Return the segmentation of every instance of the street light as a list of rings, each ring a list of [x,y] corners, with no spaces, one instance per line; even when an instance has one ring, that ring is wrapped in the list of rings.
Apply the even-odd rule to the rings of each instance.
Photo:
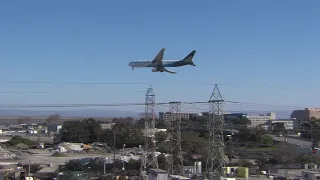
[[[122,170],[125,170],[124,163],[124,156],[125,152],[124,154],[124,149],[126,145],[127,144],[123,144],[123,161],[122,159],[123,165]]]
[[[313,141],[313,125],[309,122],[304,122],[305,124],[309,124],[310,126],[311,133],[310,131],[311,140]]]
[[[103,166],[104,170],[104,176],[106,173],[106,161],[103,162],[104,164],[104,168]],[[106,160],[106,158],[104,159]]]

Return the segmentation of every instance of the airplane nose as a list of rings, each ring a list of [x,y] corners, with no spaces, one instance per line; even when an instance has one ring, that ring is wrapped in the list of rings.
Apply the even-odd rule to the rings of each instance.
[[[131,62],[127,65],[130,66],[132,65],[132,62]]]

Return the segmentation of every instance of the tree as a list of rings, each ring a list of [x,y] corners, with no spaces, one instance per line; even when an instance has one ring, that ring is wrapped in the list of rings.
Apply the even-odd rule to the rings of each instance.
[[[273,142],[273,138],[269,136],[265,135],[264,135],[261,140],[262,141],[261,144],[267,146],[272,146],[274,141]]]
[[[277,122],[279,123],[273,123],[272,127],[273,125],[273,132],[276,133],[284,132],[286,130],[284,124],[285,123],[281,123]]]
[[[88,118],[81,121],[65,121],[61,130],[61,140],[67,142],[73,142],[90,143],[99,141],[101,138],[101,127],[99,123],[99,122],[92,118]]]
[[[54,114],[50,115],[46,120],[45,119],[46,123],[50,124],[51,123],[56,123],[60,121],[61,119],[61,118],[60,114]]]
[[[204,116],[197,116],[197,117],[193,119],[193,121],[198,123],[200,125],[207,125],[208,121],[208,117]]]
[[[21,116],[23,117],[19,117],[17,121],[19,125],[20,124],[28,124],[32,122],[32,118],[27,116]]]
[[[166,124],[165,121],[158,120],[157,122],[156,120],[156,126],[155,124],[156,128],[161,129],[165,129],[166,128]]]
[[[200,137],[200,133],[192,131],[186,131],[181,133],[181,137],[182,141],[181,146],[183,150],[186,154],[185,155],[185,164],[188,165],[193,165],[193,161],[194,155],[201,155],[201,157],[202,157],[207,154],[207,140],[202,137]]]
[[[248,118],[244,117],[233,117],[231,118],[230,118],[226,120],[227,124],[231,125],[232,127],[236,129],[247,128],[247,126],[251,124],[251,122]]]
[[[85,166],[78,160],[76,159],[72,159],[74,160],[69,160],[66,164],[66,169],[70,171],[83,171],[85,170]]]

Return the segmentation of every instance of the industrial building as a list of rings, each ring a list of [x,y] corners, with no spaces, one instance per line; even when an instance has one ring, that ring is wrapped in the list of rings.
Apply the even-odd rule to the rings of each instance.
[[[224,114],[225,121],[226,120],[237,118],[241,118],[240,119],[244,117],[248,117],[248,114],[242,113],[231,113],[227,114]]]
[[[256,115],[248,115],[247,117],[250,121],[251,123],[249,127],[252,128],[254,128],[260,125],[265,125],[271,120],[276,120],[276,113],[272,112],[271,113]]]
[[[172,112],[159,112],[159,120],[163,120],[165,121],[170,120],[173,114]],[[196,113],[185,113],[182,112],[178,114],[182,117],[180,118],[183,119],[188,120],[196,117],[200,115]]]
[[[309,120],[313,118],[318,119],[320,119],[320,108],[306,108],[303,110],[294,110],[291,114],[290,118],[295,118],[295,119],[304,121]]]

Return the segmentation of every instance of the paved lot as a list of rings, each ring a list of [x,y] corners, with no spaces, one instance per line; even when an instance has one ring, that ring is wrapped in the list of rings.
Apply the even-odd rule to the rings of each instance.
[[[261,175],[260,177],[252,176],[249,177],[250,180],[269,180],[271,179]]]
[[[287,137],[287,143],[294,144],[292,145],[297,145],[303,147],[311,147],[312,143],[312,142],[299,139],[298,139]],[[271,137],[275,140],[284,142],[286,141],[284,136],[280,137],[278,137],[274,135],[268,135]]]
[[[106,157],[113,158],[113,154],[98,155],[92,154],[67,154],[71,156],[69,157],[56,157],[41,155],[30,155],[26,153],[22,153],[18,155],[20,155],[20,159],[19,160],[15,160],[21,163],[29,163],[30,161],[33,163],[45,164],[49,164],[52,163],[52,165],[62,165],[66,163],[68,161],[72,159],[90,158],[95,157]],[[116,155],[116,157],[119,157],[119,155]]]

